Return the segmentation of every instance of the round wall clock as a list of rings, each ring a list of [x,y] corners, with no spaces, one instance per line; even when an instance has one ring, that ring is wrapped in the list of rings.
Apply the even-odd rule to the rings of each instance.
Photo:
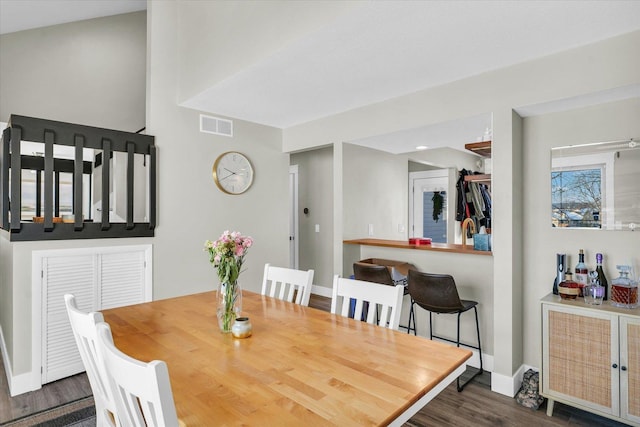
[[[238,152],[224,152],[215,160],[212,173],[214,181],[220,190],[228,194],[235,195],[241,194],[247,191],[252,184],[254,175],[254,170],[248,158],[244,155]]]

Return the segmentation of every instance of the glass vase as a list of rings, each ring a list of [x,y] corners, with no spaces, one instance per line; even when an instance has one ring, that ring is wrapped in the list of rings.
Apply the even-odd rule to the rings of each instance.
[[[236,317],[239,317],[242,310],[242,291],[237,281],[235,282],[221,282],[218,287],[217,294],[217,307],[216,311],[219,327],[222,333],[230,333]]]

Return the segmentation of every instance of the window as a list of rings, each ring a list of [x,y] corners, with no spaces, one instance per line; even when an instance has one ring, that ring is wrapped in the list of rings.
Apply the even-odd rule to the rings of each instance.
[[[594,228],[610,228],[614,216],[612,211],[613,207],[613,156],[601,155],[580,155],[576,156],[552,157],[551,180],[551,218],[553,227]]]
[[[602,167],[594,168],[566,170],[552,170],[551,184],[552,188],[552,222],[554,227],[578,227],[601,228],[600,212],[602,211]]]
[[[426,191],[422,192],[423,198],[422,236],[415,237],[430,237],[432,242],[443,243],[447,243],[447,191]]]

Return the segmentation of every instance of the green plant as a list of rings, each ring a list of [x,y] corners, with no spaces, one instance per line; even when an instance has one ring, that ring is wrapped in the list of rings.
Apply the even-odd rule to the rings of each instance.
[[[432,216],[434,221],[437,223],[442,212],[444,199],[442,195],[441,195],[439,191],[435,191],[432,198],[433,206],[433,212]]]

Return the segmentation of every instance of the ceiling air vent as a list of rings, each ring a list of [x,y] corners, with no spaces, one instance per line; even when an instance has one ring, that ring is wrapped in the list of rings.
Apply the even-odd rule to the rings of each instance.
[[[218,118],[217,117],[202,115],[201,113],[200,118],[200,131],[205,133],[209,133],[219,135],[231,137],[233,136],[233,122],[230,120]]]

